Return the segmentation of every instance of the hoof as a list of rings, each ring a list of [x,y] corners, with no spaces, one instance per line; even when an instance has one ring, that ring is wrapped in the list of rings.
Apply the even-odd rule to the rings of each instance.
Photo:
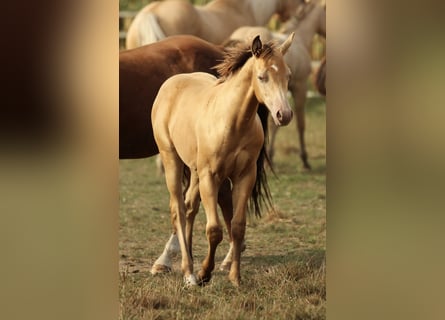
[[[198,282],[200,286],[203,286],[211,280],[211,274],[209,275],[202,275],[198,274]]]
[[[241,280],[241,276],[240,276],[239,272],[235,272],[233,269],[229,274],[228,277],[231,282],[235,287],[239,287],[240,285]]]
[[[171,267],[163,265],[158,264],[154,264],[156,265],[153,265],[151,271],[150,271],[152,275],[161,274],[170,273],[172,271]]]
[[[230,278],[229,276],[229,279],[233,285],[235,287],[239,287],[240,285],[240,278]]]
[[[306,161],[304,161],[303,164],[303,169],[306,171],[311,171],[312,169],[311,165]]]
[[[188,276],[184,276],[184,281],[185,285],[189,287],[190,286],[197,286],[198,284],[198,282],[195,276],[195,275],[192,274]]]

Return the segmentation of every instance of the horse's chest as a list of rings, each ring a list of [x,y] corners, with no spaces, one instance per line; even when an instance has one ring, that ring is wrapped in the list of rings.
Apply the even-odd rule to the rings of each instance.
[[[252,141],[244,136],[232,135],[229,130],[225,132],[213,135],[211,133],[204,135],[198,145],[198,157],[202,159],[201,164],[204,164],[209,167],[211,171],[222,173],[226,176],[230,176],[235,172],[251,165],[256,162],[261,145]]]

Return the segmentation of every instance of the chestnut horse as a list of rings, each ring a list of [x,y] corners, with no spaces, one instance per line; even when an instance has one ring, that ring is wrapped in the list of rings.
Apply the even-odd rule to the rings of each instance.
[[[216,75],[217,71],[213,67],[223,59],[223,52],[222,47],[214,45],[196,37],[187,35],[179,35],[170,37],[156,43],[130,50],[121,51],[119,57],[119,159],[130,159],[145,158],[158,154],[158,148],[155,142],[151,122],[151,114],[152,106],[159,89],[164,81],[175,74],[199,71],[207,72]],[[176,254],[178,240],[174,230],[162,254],[155,262],[152,269],[153,274],[166,272],[170,270],[172,265],[171,256]],[[221,188],[218,200],[228,229],[229,231],[233,212],[230,181],[226,181]],[[267,131],[267,122],[268,112],[264,107],[259,114],[263,124],[263,129]],[[222,264],[222,268],[226,268],[231,262],[231,248]],[[269,197],[267,186],[262,189],[258,189],[258,193]],[[262,162],[258,162],[258,166],[262,166]],[[258,161],[263,161],[259,157]]]
[[[300,156],[305,169],[310,169],[304,136],[305,130],[305,106],[307,90],[307,80],[311,72],[311,60],[310,51],[313,38],[316,33],[326,37],[326,11],[325,7],[320,0],[311,0],[298,7],[296,19],[290,19],[283,27],[281,32],[272,32],[263,27],[241,27],[234,32],[226,43],[241,41],[250,41],[255,35],[260,34],[263,39],[282,42],[286,39],[289,32],[295,32],[295,36],[293,44],[285,58],[286,62],[291,69],[292,75],[288,86],[293,98],[296,113],[297,125],[300,147]],[[274,145],[276,134],[278,128],[274,125],[270,126],[271,131],[269,149],[268,153],[271,160],[273,160],[274,150]]]
[[[191,34],[215,44],[220,44],[237,28],[244,25],[265,25],[270,19],[274,13],[278,13],[280,21],[286,21],[291,15],[302,0],[214,0],[203,6],[192,5],[189,1],[179,0],[167,0],[165,1],[155,1],[149,4],[139,11],[128,30],[126,40],[126,48],[130,49],[158,41],[168,36],[180,34]]]
[[[224,60],[217,68],[222,77],[218,79],[210,74],[201,72],[175,75],[164,82],[154,102],[152,110],[152,123],[155,136],[165,170],[166,183],[170,194],[170,205],[172,224],[176,228],[182,256],[181,266],[186,284],[195,285],[209,281],[213,270],[216,249],[223,236],[217,212],[218,193],[223,182],[230,178],[232,185],[232,198],[234,210],[230,231],[233,243],[232,261],[229,274],[229,278],[236,287],[240,285],[240,259],[246,224],[246,209],[258,178],[258,173],[264,173],[264,167],[258,168],[256,161],[261,154],[264,144],[264,134],[261,121],[257,114],[259,103],[265,104],[272,116],[276,125],[286,125],[291,121],[292,112],[287,99],[287,88],[290,72],[283,57],[292,42],[292,35],[278,48],[271,43],[262,44],[258,35],[253,41],[251,47],[236,47],[227,53]],[[193,264],[191,250],[191,242],[193,223],[199,201],[200,197],[207,217],[206,232],[209,245],[207,254],[197,279],[193,273]],[[182,184],[185,165],[189,169],[188,184],[184,200]]]
[[[119,159],[132,159],[149,157],[159,153],[154,139],[150,116],[152,105],[162,83],[170,77],[178,73],[187,73],[199,71],[217,74],[216,70],[211,68],[223,59],[223,49],[193,36],[173,36],[160,42],[134,49],[119,52]]]

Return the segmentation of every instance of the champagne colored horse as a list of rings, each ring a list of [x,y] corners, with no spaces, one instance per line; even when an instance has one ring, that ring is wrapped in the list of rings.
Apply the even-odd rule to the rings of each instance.
[[[159,153],[154,137],[151,122],[151,114],[152,106],[159,89],[164,81],[175,74],[201,71],[217,75],[217,71],[213,67],[223,59],[223,51],[221,47],[214,45],[196,37],[187,35],[171,36],[159,42],[131,50],[121,51],[119,55],[119,159],[129,159],[146,158]],[[221,189],[218,201],[228,228],[233,214],[232,200],[230,194],[230,184],[227,180]],[[168,243],[168,255],[166,251],[154,265],[152,273],[165,272],[171,268],[170,256],[175,253],[175,245],[177,238],[174,232]]]
[[[138,13],[128,29],[125,48],[129,49],[158,41],[168,36],[179,34],[189,34],[197,36],[212,43],[221,44],[237,28],[244,25],[265,25],[270,19],[274,13],[278,13],[280,21],[287,21],[301,0],[214,0],[203,6],[194,6],[189,1],[179,0],[169,0],[165,1],[156,1],[149,4]]]
[[[300,146],[300,155],[305,169],[311,168],[307,158],[307,154],[304,135],[305,129],[305,118],[304,109],[306,100],[307,88],[307,80],[311,72],[311,62],[310,49],[313,38],[316,33],[326,37],[326,11],[325,7],[320,0],[311,0],[306,2],[298,8],[297,15],[297,22],[291,19],[282,29],[285,33],[270,32],[268,29],[261,27],[242,27],[238,29],[228,38],[233,41],[250,41],[255,35],[260,34],[263,39],[270,40],[275,40],[281,42],[286,38],[289,31],[295,32],[295,36],[293,44],[285,58],[285,60],[292,72],[292,76],[289,82],[289,89],[293,97],[295,107]],[[274,145],[277,127],[272,125],[270,126],[271,132],[269,150],[269,157],[273,161],[274,149]]]
[[[164,81],[175,74],[201,71],[217,75],[217,71],[213,67],[219,62],[223,60],[223,48],[212,44],[193,36],[184,35],[170,37],[159,42],[131,50],[121,51],[119,57],[119,159],[127,159],[146,158],[159,153],[154,137],[151,122],[151,114],[152,106],[159,89]],[[178,240],[174,230],[169,240],[162,255],[155,262],[152,269],[152,274],[170,271],[172,265],[171,256],[177,253]],[[229,231],[233,212],[230,183],[227,179],[221,188],[218,197],[218,203],[221,208],[226,226]],[[268,111],[261,108],[260,117],[263,123],[263,129],[267,130]],[[223,270],[231,263],[231,248],[222,265]],[[261,188],[257,189],[258,193],[265,194],[268,198],[268,189],[263,180]],[[262,159],[258,158],[258,166],[262,166]],[[232,240],[229,247],[233,247]]]
[[[250,48],[242,47],[232,49],[217,69],[223,78],[219,79],[207,73],[196,73],[176,75],[168,79],[161,87],[153,105],[152,114],[152,122],[155,136],[165,170],[166,185],[170,193],[170,204],[172,223],[176,228],[182,256],[181,267],[187,284],[192,285],[209,281],[214,267],[214,259],[217,246],[222,240],[223,235],[216,207],[220,186],[228,178],[232,183],[232,196],[234,211],[231,227],[233,243],[232,261],[229,274],[229,278],[236,287],[240,284],[240,264],[241,248],[245,232],[247,203],[253,191],[258,172],[263,172],[264,168],[258,168],[256,163],[264,143],[264,134],[260,119],[257,115],[259,103],[264,103],[269,110],[276,125],[288,125],[293,115],[286,96],[290,71],[282,58],[292,43],[293,33],[285,42],[278,48],[269,43],[263,45],[258,36],[254,39]],[[187,214],[194,211],[200,196],[207,216],[206,232],[209,247],[197,280],[193,272],[193,264],[191,252],[191,237],[194,216]],[[184,166],[189,167],[188,187],[184,199],[182,185]]]

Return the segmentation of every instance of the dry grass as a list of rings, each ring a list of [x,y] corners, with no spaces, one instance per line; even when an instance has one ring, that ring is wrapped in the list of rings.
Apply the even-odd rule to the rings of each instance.
[[[268,176],[276,210],[258,219],[249,216],[246,237],[247,250],[243,253],[241,268],[242,284],[240,288],[234,288],[228,280],[226,272],[219,271],[218,264],[209,284],[204,287],[184,288],[178,262],[175,260],[173,273],[154,277],[149,272],[151,265],[161,252],[171,230],[168,208],[168,195],[163,178],[156,176],[154,159],[120,161],[120,241],[119,245],[120,263],[120,319],[325,319],[326,303],[325,272],[326,206],[325,105],[322,99],[312,99],[307,106],[307,144],[313,171],[304,173],[298,155],[298,146],[294,120],[288,127],[280,129],[277,138],[276,165],[277,177]],[[200,269],[200,262],[206,253],[205,216],[201,209],[195,224],[194,241],[195,271]],[[224,239],[217,251],[217,264],[222,261],[229,245]]]

